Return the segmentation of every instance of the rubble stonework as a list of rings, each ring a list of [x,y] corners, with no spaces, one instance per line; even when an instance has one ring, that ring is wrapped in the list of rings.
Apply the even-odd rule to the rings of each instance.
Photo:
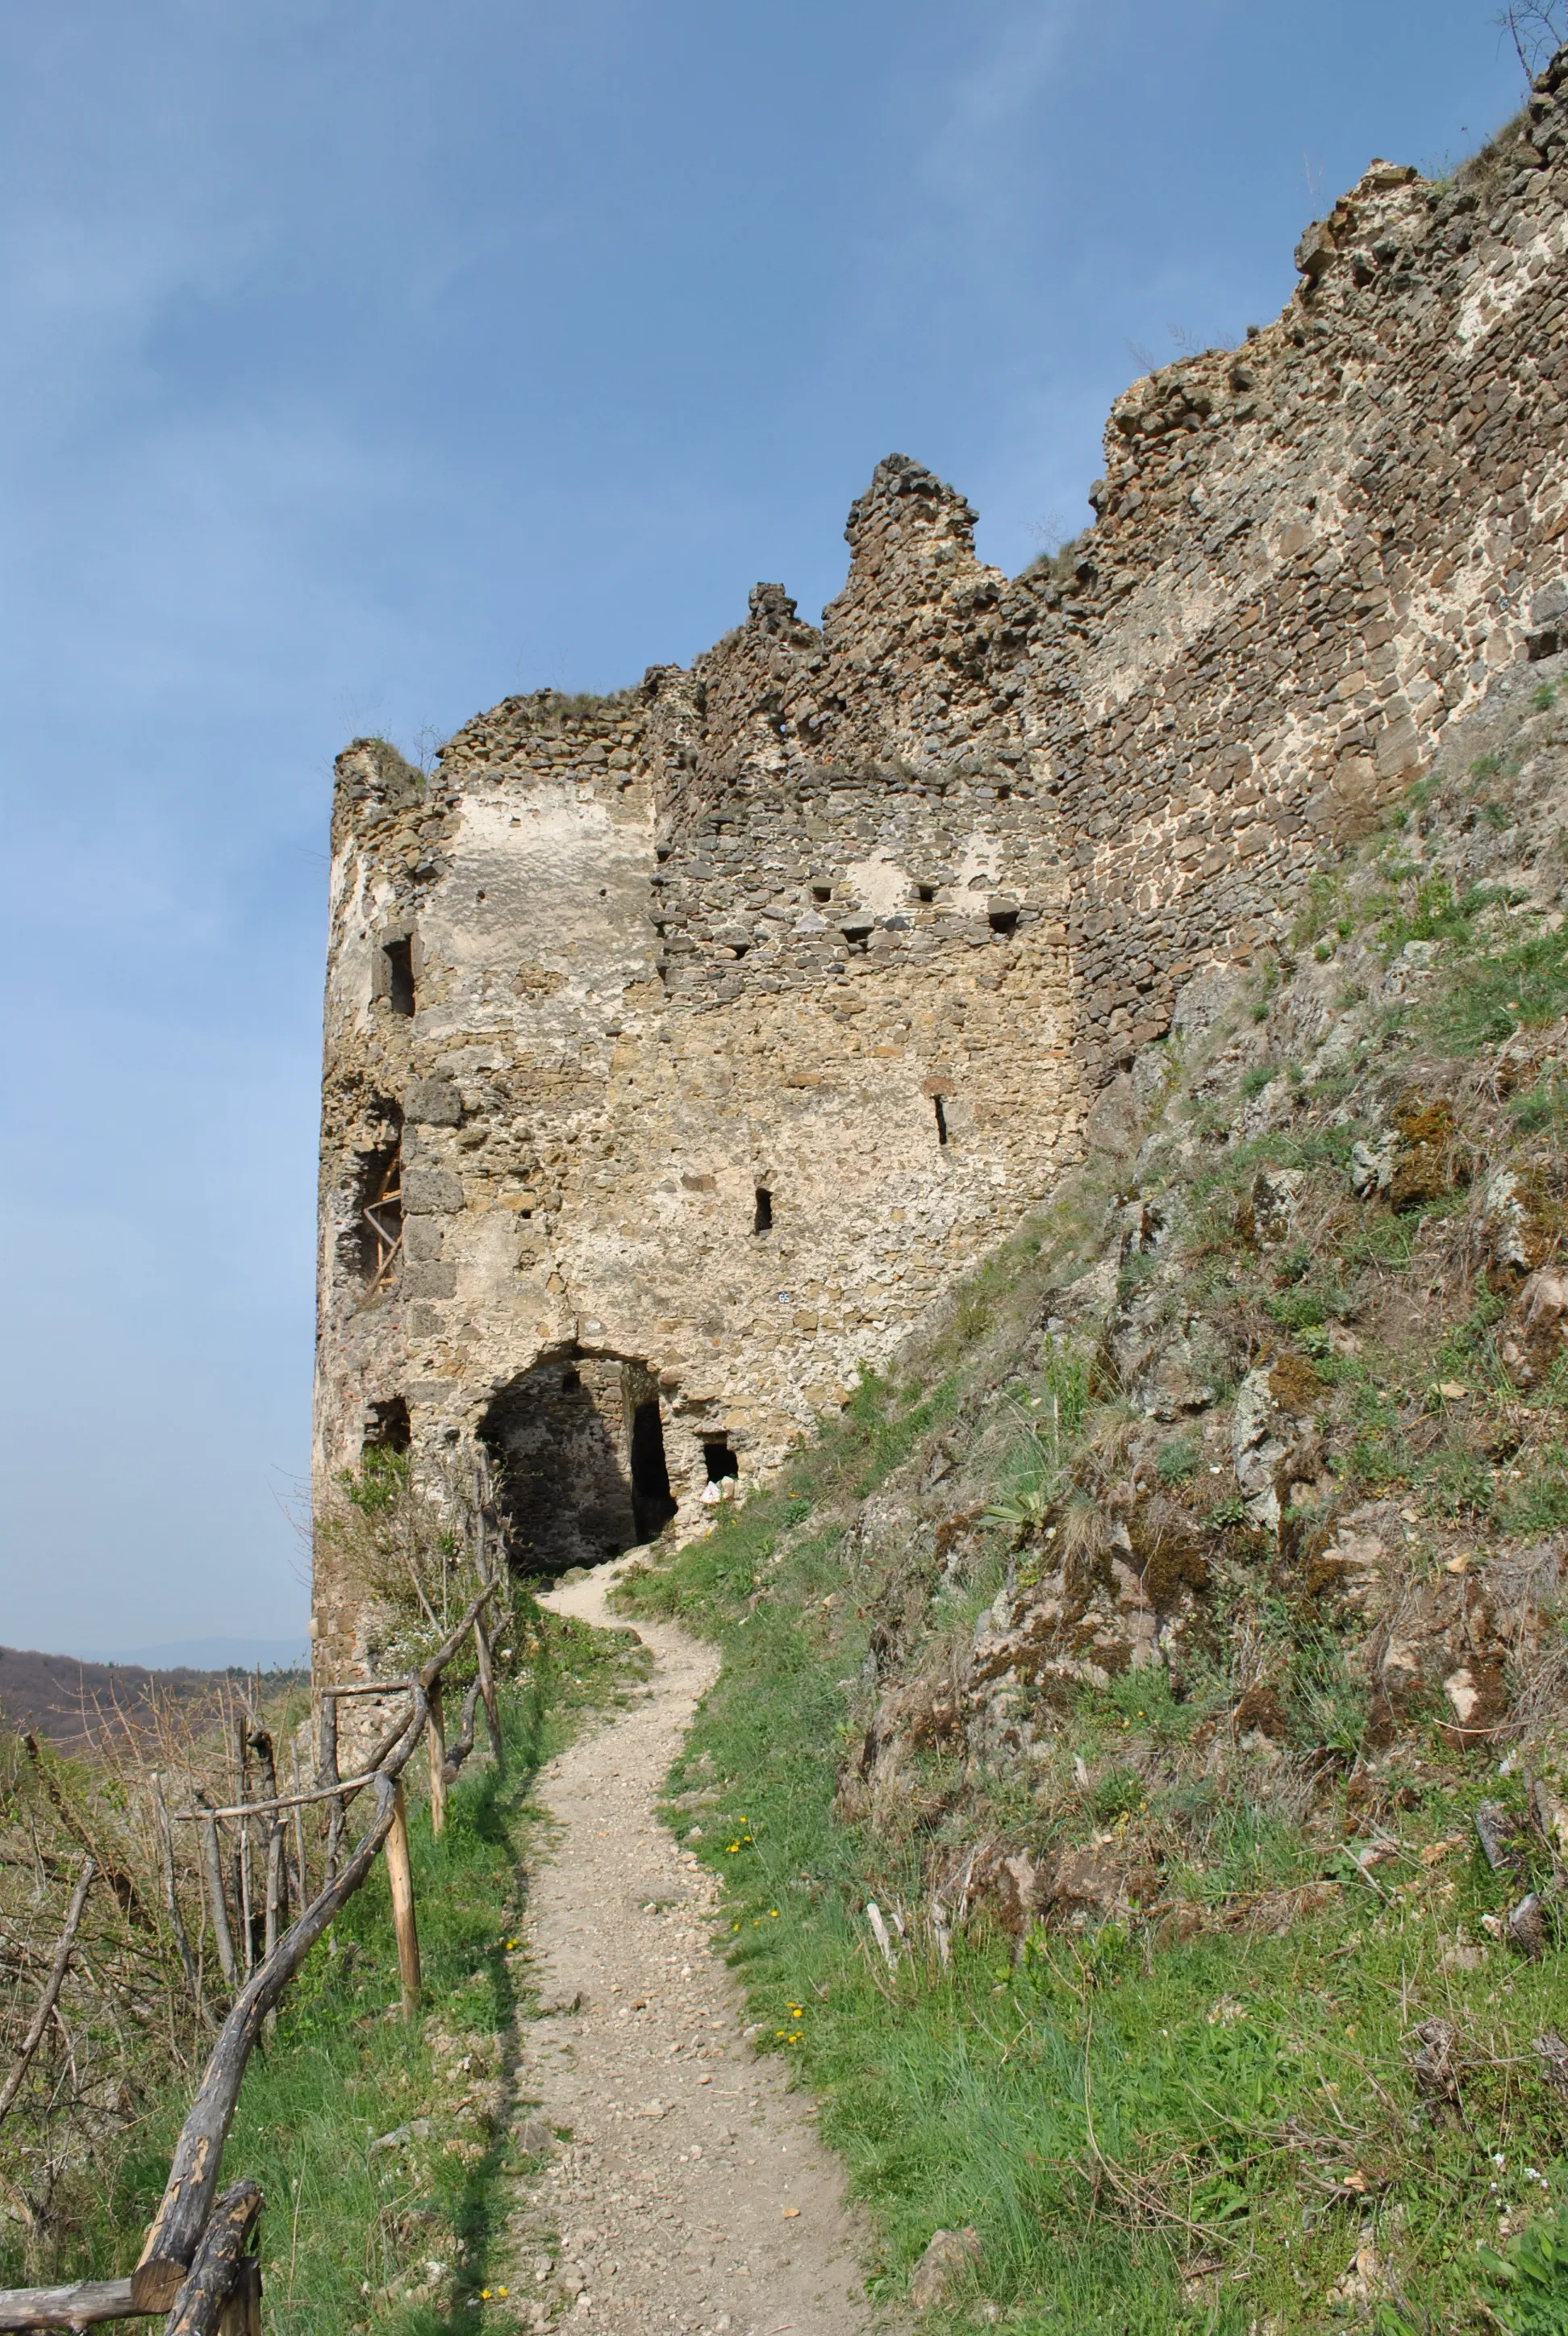
[[[337,762],[324,1070],[317,1468],[332,1475],[378,1437],[484,1444],[509,1466],[514,1558],[592,1556],[765,1470],[1008,1231],[1078,1153],[1084,1108],[1105,1076],[1168,1027],[1174,992],[1205,964],[1247,959],[1279,937],[1303,877],[1421,770],[1445,725],[1558,615],[1567,518],[1567,54],[1544,74],[1525,116],[1450,186],[1377,162],[1299,248],[1300,287],[1278,323],[1138,382],[1113,408],[1091,532],[1011,581],[977,559],[964,500],[906,456],[889,457],[849,515],[850,575],[815,629],[778,584],[755,587],[746,621],[687,670],[661,667],[611,698],[511,697],[457,733],[427,781],[381,741],[355,741]],[[363,1658],[353,1591],[326,1567],[317,1572],[317,1629],[332,1670]]]

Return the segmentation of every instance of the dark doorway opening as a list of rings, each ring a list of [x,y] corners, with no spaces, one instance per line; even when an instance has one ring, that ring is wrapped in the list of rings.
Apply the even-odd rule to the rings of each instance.
[[[710,1442],[704,1445],[704,1457],[707,1479],[711,1484],[728,1479],[738,1478],[739,1465],[737,1455],[726,1442]]]
[[[415,1013],[415,986],[413,961],[413,939],[407,936],[388,940],[382,945],[386,968],[386,995],[391,1010],[399,1016],[411,1017]]]
[[[754,1232],[760,1235],[771,1231],[773,1224],[773,1198],[771,1191],[758,1186],[755,1190],[755,1202],[754,1222]]]
[[[657,1535],[677,1512],[668,1476],[656,1374],[644,1362],[585,1355],[569,1347],[498,1389],[480,1426],[480,1438],[491,1456],[508,1561],[515,1572],[532,1576],[556,1576],[573,1566],[592,1565]]]
[[[940,1095],[932,1097],[939,1144],[946,1147],[950,1139],[943,1098]]]
[[[630,1467],[634,1523],[639,1543],[655,1539],[677,1513],[677,1504],[670,1490],[659,1404],[656,1396],[635,1404],[630,1426]]]
[[[366,1404],[362,1450],[368,1452],[376,1448],[400,1454],[407,1454],[411,1445],[411,1424],[406,1400],[401,1395]]]

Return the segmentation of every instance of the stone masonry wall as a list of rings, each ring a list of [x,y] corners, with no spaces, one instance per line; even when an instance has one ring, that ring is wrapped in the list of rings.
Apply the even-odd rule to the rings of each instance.
[[[622,1537],[634,1509],[628,1387],[654,1389],[671,1494],[687,1524],[726,1484],[765,1470],[1022,1216],[1078,1151],[1084,1105],[1108,1073],[1167,1027],[1174,993],[1197,966],[1274,943],[1324,842],[1369,822],[1552,599],[1568,524],[1565,63],[1556,60],[1519,124],[1448,187],[1377,163],[1299,248],[1300,288],[1278,323],[1137,383],[1113,409],[1090,534],[1012,581],[978,560],[963,499],[904,456],[886,460],[849,516],[849,579],[814,629],[778,584],[755,587],[746,621],[697,661],[606,699],[511,698],[457,733],[427,782],[382,742],[357,741],[338,761],[326,1024],[317,1467],[335,1473],[404,1405],[415,1451],[480,1437],[499,1458],[550,1441],[531,1391],[577,1372],[604,1425],[593,1467],[625,1480],[531,1533],[556,1563]],[[325,1569],[316,1589],[321,1660],[337,1672],[365,1657],[353,1591]]]

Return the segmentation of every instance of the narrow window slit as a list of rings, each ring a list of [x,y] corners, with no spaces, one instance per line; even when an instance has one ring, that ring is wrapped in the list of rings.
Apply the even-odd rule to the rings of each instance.
[[[413,937],[404,936],[384,942],[383,951],[386,965],[387,999],[391,1011],[402,1017],[413,1017],[415,1011],[415,988],[413,963]]]
[[[771,1231],[773,1223],[773,1197],[770,1190],[758,1186],[755,1190],[755,1202],[754,1221],[754,1233],[760,1235]]]
[[[939,1144],[945,1147],[950,1140],[948,1124],[942,1096],[939,1095],[932,1097]]]

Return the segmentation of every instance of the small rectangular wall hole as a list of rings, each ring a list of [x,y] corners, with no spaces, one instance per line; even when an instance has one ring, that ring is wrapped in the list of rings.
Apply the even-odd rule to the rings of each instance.
[[[384,1449],[398,1454],[407,1453],[411,1445],[411,1425],[406,1399],[399,1396],[367,1404],[365,1409],[363,1450]]]
[[[939,1144],[945,1147],[949,1142],[949,1132],[943,1100],[940,1095],[932,1098]]]
[[[411,1017],[415,1013],[415,989],[413,962],[413,944],[411,936],[385,941],[382,948],[386,966],[386,996],[391,1011],[401,1016]]]
[[[354,1162],[352,1192],[353,1213],[345,1230],[338,1253],[344,1267],[364,1294],[373,1294],[390,1280],[402,1246],[401,1132],[395,1105],[385,1107],[395,1131],[389,1141],[357,1154]]]
[[[703,1449],[707,1482],[714,1484],[738,1477],[739,1466],[737,1455],[726,1442],[709,1442],[704,1444]]]
[[[758,1186],[755,1190],[755,1202],[754,1220],[754,1233],[760,1235],[771,1231],[773,1224],[773,1197],[770,1190]]]

